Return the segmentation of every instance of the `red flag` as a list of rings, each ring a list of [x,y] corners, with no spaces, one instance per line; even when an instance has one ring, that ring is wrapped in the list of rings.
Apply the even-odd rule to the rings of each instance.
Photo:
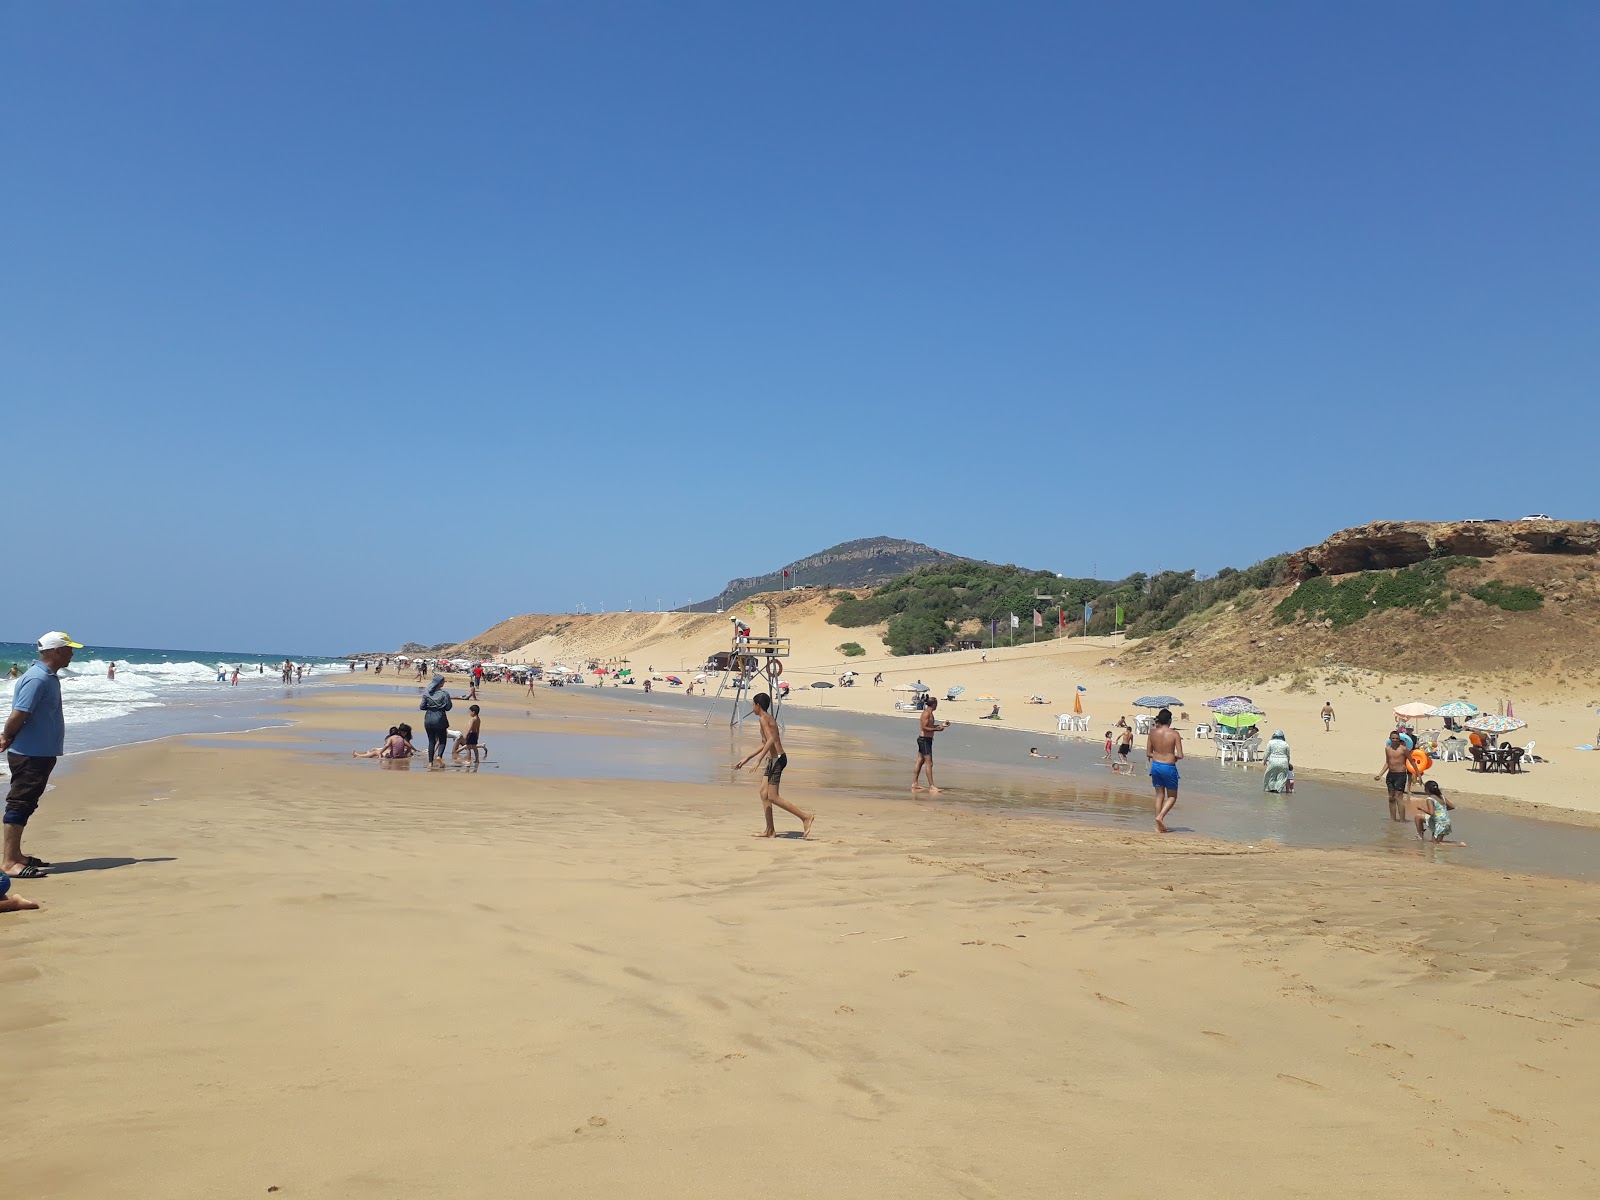
[[[786,568],[782,573],[784,578],[786,579],[790,577],[790,572]]]
[[[1033,623],[1035,628],[1043,628],[1043,619],[1041,613],[1037,610],[1033,610]]]
[[[1065,629],[1064,609],[1058,607],[1058,628]]]

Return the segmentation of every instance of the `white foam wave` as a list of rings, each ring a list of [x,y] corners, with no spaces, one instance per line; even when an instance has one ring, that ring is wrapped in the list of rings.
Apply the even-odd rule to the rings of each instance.
[[[124,717],[136,711],[159,706],[187,698],[198,698],[208,691],[227,692],[235,697],[248,688],[282,687],[281,674],[272,666],[260,673],[254,663],[241,667],[238,686],[217,680],[219,668],[225,666],[230,681],[233,664],[190,661],[140,664],[118,662],[115,679],[107,678],[108,660],[93,659],[76,661],[61,674],[63,709],[68,723],[88,723]],[[0,680],[0,701],[8,709],[15,682]],[[307,666],[306,679],[331,673],[330,667]]]

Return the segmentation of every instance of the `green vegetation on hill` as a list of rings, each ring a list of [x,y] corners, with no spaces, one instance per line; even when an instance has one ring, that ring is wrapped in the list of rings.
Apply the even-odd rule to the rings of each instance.
[[[961,560],[930,565],[886,584],[869,598],[842,600],[828,617],[830,623],[850,629],[887,623],[886,640],[894,654],[922,653],[956,642],[965,625],[974,641],[981,625],[986,638],[990,621],[1000,621],[1002,639],[1010,635],[1009,617],[1014,611],[1022,622],[1024,636],[1033,636],[1031,612],[1049,610],[1049,618],[1039,635],[1052,638],[1056,634],[1055,601],[1038,600],[1037,595],[1061,596],[1070,616],[1081,595],[1093,596],[1102,585],[1090,580],[1063,580],[1053,573]]]
[[[1315,577],[1304,581],[1274,608],[1278,622],[1287,624],[1303,614],[1316,621],[1331,620],[1334,628],[1349,626],[1372,612],[1396,608],[1412,610],[1425,615],[1442,615],[1453,598],[1446,579],[1451,569],[1481,565],[1479,559],[1462,556],[1453,556],[1432,559],[1392,571],[1365,571],[1337,578]]]
[[[1507,585],[1502,580],[1494,579],[1473,588],[1468,594],[1483,602],[1508,611],[1532,611],[1540,609],[1543,603],[1543,596],[1537,589],[1526,586]]]
[[[1171,629],[1186,617],[1230,602],[1247,603],[1254,593],[1285,583],[1285,556],[1275,556],[1242,570],[1225,568],[1209,579],[1197,579],[1194,571],[1166,571],[1150,576],[1138,572],[1118,581],[1060,577],[1052,573],[964,560],[934,564],[887,583],[870,597],[841,599],[827,620],[846,629],[887,624],[886,641],[895,655],[929,652],[963,640],[987,642],[994,621],[1000,643],[1012,640],[1009,617],[1014,612],[1021,622],[1015,640],[1047,640],[1058,636],[1057,607],[1065,611],[1068,633],[1081,633],[1085,603],[1094,607],[1087,632],[1097,636],[1115,631],[1117,608],[1122,608],[1122,628],[1137,638]],[[1373,611],[1403,609],[1438,616],[1462,596],[1448,584],[1451,570],[1481,566],[1479,558],[1443,555],[1403,568],[1306,579],[1273,609],[1277,620],[1286,624],[1301,618],[1347,627]],[[1494,580],[1470,589],[1474,599],[1511,611],[1532,611],[1543,606],[1539,591]],[[1031,615],[1036,608],[1046,617],[1036,634]]]
[[[869,598],[841,600],[827,618],[834,624],[850,629],[887,623],[886,641],[895,655],[927,652],[966,638],[981,642],[990,636],[991,622],[999,622],[998,640],[1011,640],[1010,613],[1019,616],[1018,640],[1059,637],[1058,608],[1065,611],[1068,633],[1081,632],[1085,604],[1093,606],[1088,632],[1097,636],[1114,631],[1118,606],[1123,610],[1123,628],[1138,636],[1170,628],[1186,616],[1281,581],[1284,559],[1278,556],[1241,571],[1226,567],[1211,579],[1197,580],[1194,571],[1165,571],[1152,577],[1139,572],[1119,581],[1059,577],[1055,573],[969,561],[934,564],[886,584]],[[1037,609],[1046,620],[1037,633],[1032,627],[1032,612]]]

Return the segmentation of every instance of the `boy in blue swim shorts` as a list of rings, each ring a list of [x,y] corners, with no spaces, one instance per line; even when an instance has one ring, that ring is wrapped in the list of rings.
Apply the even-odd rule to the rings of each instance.
[[[1156,794],[1156,807],[1155,824],[1158,832],[1165,833],[1169,831],[1163,820],[1176,804],[1179,785],[1179,774],[1176,763],[1183,757],[1181,735],[1171,727],[1172,715],[1170,709],[1162,708],[1156,716],[1155,723],[1147,737],[1146,751],[1150,762],[1150,775]]]

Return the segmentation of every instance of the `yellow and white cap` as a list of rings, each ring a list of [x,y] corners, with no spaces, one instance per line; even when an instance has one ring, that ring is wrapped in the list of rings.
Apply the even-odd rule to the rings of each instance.
[[[64,648],[82,649],[82,645],[71,639],[66,633],[59,631],[53,631],[45,634],[38,641],[37,646],[39,650],[46,650]]]

